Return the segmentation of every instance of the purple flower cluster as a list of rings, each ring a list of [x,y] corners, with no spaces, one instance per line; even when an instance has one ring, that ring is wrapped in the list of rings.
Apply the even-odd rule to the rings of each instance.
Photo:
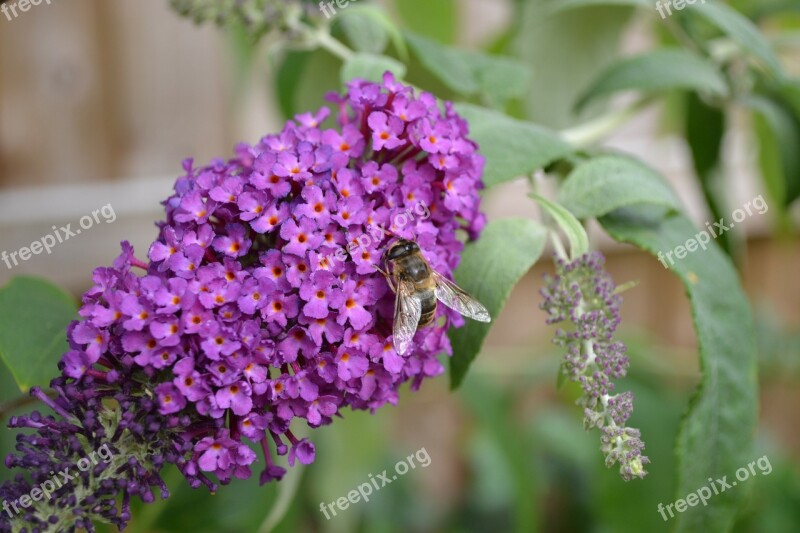
[[[467,124],[446,103],[442,111],[432,94],[417,94],[387,74],[382,84],[352,81],[346,95],[329,96],[338,128],[322,127],[331,112],[327,109],[298,116],[278,134],[266,136],[253,146],[238,145],[235,158],[197,168],[187,159],[173,195],[165,201],[166,219],[148,253],[149,263],[138,260],[127,243],[113,267],[96,269],[93,287],[82,296],[81,320],[69,329],[70,348],[60,363],[64,375],[79,383],[89,379],[110,384],[131,378],[145,384],[164,420],[185,420],[179,440],[191,443],[191,452],[179,468],[195,487],[215,476],[220,482],[249,477],[257,457],[244,439],[260,443],[265,461],[260,480],[280,479],[285,471],[273,462],[270,447],[293,462],[311,463],[315,452],[312,442],[295,437],[289,426],[297,418],[314,427],[326,424],[345,407],[373,410],[397,401],[399,385],[410,380],[416,389],[424,378],[444,371],[436,355],[452,351],[445,333],[449,326],[464,324],[458,313],[439,307],[444,320],[417,333],[412,351],[402,358],[393,349],[391,336],[394,296],[376,266],[393,235],[416,240],[434,269],[448,276],[458,264],[463,244],[457,237],[458,229],[476,239],[486,222],[478,207],[483,160],[467,136]],[[430,211],[427,218],[398,217],[421,203]],[[142,276],[133,275],[134,268],[145,270]]]
[[[606,456],[607,467],[619,463],[621,476],[626,480],[647,475],[644,466],[650,460],[641,454],[644,447],[639,430],[624,426],[633,410],[633,394],[629,392],[615,394],[612,380],[625,376],[629,364],[625,344],[614,340],[613,336],[620,322],[619,310],[622,301],[610,276],[603,268],[604,258],[599,252],[584,255],[569,263],[556,257],[556,276],[547,278],[547,286],[540,290],[544,299],[540,307],[549,314],[548,324],[568,322],[571,327],[569,331],[558,329],[553,342],[566,348],[567,352],[561,370],[570,380],[580,384],[584,393],[578,402],[584,409],[584,422],[587,430],[596,427],[602,432],[601,449]]]

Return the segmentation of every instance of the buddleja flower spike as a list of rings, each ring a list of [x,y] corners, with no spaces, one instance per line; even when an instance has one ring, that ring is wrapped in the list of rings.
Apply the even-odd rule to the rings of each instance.
[[[400,357],[391,338],[394,297],[382,275],[374,268],[394,234],[420,243],[433,269],[449,277],[459,262],[463,244],[456,236],[460,229],[474,240],[486,223],[479,209],[483,160],[467,136],[467,126],[448,103],[441,112],[432,94],[417,94],[387,74],[382,84],[352,81],[347,94],[330,96],[339,128],[323,128],[329,109],[300,115],[278,134],[266,136],[254,145],[238,145],[235,158],[198,168],[188,159],[172,196],[165,201],[166,218],[147,254],[149,262],[138,260],[128,243],[112,267],[95,270],[93,287],[82,296],[81,318],[68,329],[70,348],[60,362],[61,376],[51,384],[58,396],[53,399],[34,391],[56,413],[53,417],[34,414],[12,420],[12,426],[34,429],[35,434],[18,437],[18,454],[5,463],[30,473],[0,488],[0,497],[13,502],[55,471],[68,467],[90,450],[107,443],[117,459],[83,474],[76,484],[58,489],[47,503],[32,506],[13,520],[0,517],[0,531],[8,531],[23,521],[30,530],[92,528],[92,520],[110,520],[122,528],[128,520],[131,495],[152,502],[152,487],[168,493],[158,473],[165,463],[175,464],[194,488],[205,484],[211,491],[235,478],[248,478],[259,456],[246,443],[258,443],[264,458],[260,478],[262,484],[285,475],[272,454],[287,455],[289,465],[314,461],[313,442],[296,437],[290,426],[299,419],[313,428],[328,423],[345,408],[375,410],[387,403],[397,404],[399,386],[410,381],[413,389],[444,370],[436,355],[451,350],[445,331],[464,322],[457,312],[442,308],[437,313],[446,318],[416,332],[412,350]],[[121,510],[113,503],[122,494]]]
[[[647,475],[644,467],[650,460],[641,453],[644,447],[639,430],[625,425],[633,410],[633,394],[629,392],[614,394],[614,380],[625,376],[629,364],[625,345],[613,338],[620,321],[619,309],[622,301],[610,276],[603,268],[604,258],[599,251],[582,255],[572,262],[556,256],[556,276],[546,276],[547,285],[540,291],[544,299],[540,307],[549,314],[548,324],[565,324],[569,329],[558,329],[552,342],[567,349],[561,371],[572,381],[580,384],[584,395],[577,401],[584,411],[584,424],[587,429],[598,428],[601,432],[601,448],[607,466],[619,465],[621,477],[626,480]]]

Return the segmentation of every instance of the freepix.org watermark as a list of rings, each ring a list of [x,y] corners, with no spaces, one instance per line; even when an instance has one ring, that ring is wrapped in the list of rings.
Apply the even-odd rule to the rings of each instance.
[[[712,224],[707,221],[706,226],[708,231],[704,230],[697,233],[694,237],[687,240],[683,245],[679,245],[665,253],[659,250],[657,257],[664,267],[668,269],[676,263],[673,255],[678,259],[683,259],[690,253],[695,251],[699,248],[705,251],[712,238],[716,238],[735,227],[735,224],[744,221],[747,216],[751,216],[755,213],[761,215],[765,214],[769,207],[761,194],[759,196],[750,201],[746,202],[741,208],[735,210],[731,215],[733,222],[726,223],[724,217]],[[666,260],[670,261],[668,266]]]
[[[341,511],[346,510],[351,504],[355,504],[361,501],[368,502],[370,497],[374,491],[378,491],[395,480],[400,476],[404,475],[411,469],[416,468],[415,459],[420,466],[424,468],[431,464],[431,458],[425,448],[423,447],[403,460],[398,461],[393,469],[395,473],[391,476],[386,470],[374,477],[372,473],[368,474],[369,480],[360,484],[357,488],[348,492],[346,498],[345,495],[330,503],[320,502],[320,510],[328,520],[337,515],[337,508]]]
[[[655,5],[657,10],[663,20],[664,19],[673,14],[673,8],[677,11],[681,11],[688,6],[698,3],[705,4],[707,0],[658,0]]]
[[[740,482],[748,480],[751,476],[755,477],[759,473],[766,476],[772,472],[772,467],[768,457],[765,455],[760,458],[738,469],[735,474],[736,480],[727,481],[727,476],[723,476],[718,479],[708,478],[709,484],[700,488],[695,491],[688,494],[685,498],[679,499],[665,506],[661,503],[658,504],[657,509],[664,521],[674,518],[673,508],[680,513],[684,512],[687,508],[696,506],[701,502],[703,506],[707,506],[707,501],[714,496],[733,488]],[[759,472],[757,473],[755,468],[757,465]]]
[[[76,479],[80,480],[80,475],[70,473],[70,466],[59,472],[51,471],[51,478],[32,488],[30,492],[10,502],[3,500],[2,505],[3,509],[12,519],[21,513],[20,507],[26,509],[40,501],[48,501],[56,491],[73,483]],[[114,456],[107,443],[102,446],[77,462],[74,466],[81,472],[86,472],[101,461],[108,464]]]
[[[347,260],[347,253],[353,254],[354,250],[359,249],[363,252],[374,242],[379,242],[387,235],[393,235],[393,232],[380,226],[370,226],[367,232],[361,235],[345,247],[338,247],[332,256],[337,260],[343,262]],[[418,201],[415,205],[400,213],[396,214],[392,217],[392,228],[397,229],[402,229],[414,221],[419,216],[421,220],[425,220],[431,216],[430,210],[424,202]]]
[[[34,255],[38,255],[45,251],[49,255],[57,244],[61,244],[67,240],[80,234],[82,230],[87,230],[100,223],[101,219],[108,223],[113,223],[116,219],[116,214],[111,204],[107,204],[99,209],[92,211],[91,215],[85,215],[79,219],[79,228],[72,229],[72,223],[59,227],[52,225],[53,232],[31,243],[31,245],[12,252],[4,251],[0,252],[0,257],[9,270],[18,265],[20,261],[26,261]]]
[[[53,0],[19,0],[15,2],[5,2],[0,5],[0,10],[5,15],[7,20],[11,21],[17,18],[20,14],[29,11],[32,6],[37,6],[43,3],[50,5]]]
[[[355,3],[359,0],[335,0],[331,1],[320,1],[319,4],[320,11],[329,19],[337,14],[336,7],[343,9],[347,8],[351,3]]]

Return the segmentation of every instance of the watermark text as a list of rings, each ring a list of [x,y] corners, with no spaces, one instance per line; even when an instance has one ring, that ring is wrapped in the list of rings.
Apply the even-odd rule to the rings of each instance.
[[[72,474],[69,466],[60,472],[50,471],[51,477],[38,485],[32,488],[30,492],[10,502],[3,500],[2,505],[3,509],[12,519],[21,513],[20,507],[26,509],[40,501],[48,501],[56,491],[73,483],[77,478],[80,482],[80,474]],[[77,462],[75,466],[80,472],[85,472],[99,463],[98,458],[105,463],[109,463],[113,457],[113,453],[106,443]]]
[[[764,455],[758,459],[750,462],[745,466],[738,469],[735,473],[736,480],[727,481],[728,475],[717,479],[708,477],[709,484],[702,487],[682,498],[665,506],[660,502],[656,508],[665,522],[675,517],[673,509],[679,513],[683,513],[687,508],[697,506],[700,502],[704,506],[708,505],[708,500],[714,496],[731,489],[741,482],[748,480],[751,476],[755,477],[759,474],[766,475],[772,473],[772,467],[768,457]],[[756,465],[759,472],[756,472]]]
[[[416,468],[417,464],[424,468],[431,464],[431,458],[424,447],[404,459],[397,462],[394,468],[394,474],[390,474],[385,470],[374,477],[372,473],[368,474],[369,480],[362,483],[355,489],[348,492],[347,497],[343,496],[329,503],[320,502],[320,510],[329,521],[332,516],[337,516],[337,509],[341,511],[348,509],[351,504],[355,504],[361,501],[368,502],[374,491],[378,491],[407,473],[411,469]]]
[[[677,11],[681,11],[687,7],[687,6],[696,4],[698,0],[658,0],[656,3],[656,8],[662,19],[664,19],[673,14],[673,8]],[[705,4],[707,0],[699,0],[699,3]]]
[[[761,194],[752,200],[747,202],[740,208],[735,210],[731,215],[733,222],[726,222],[724,218],[712,224],[707,221],[706,224],[707,230],[702,230],[683,244],[675,247],[665,253],[661,251],[658,252],[657,257],[664,267],[668,269],[675,264],[675,258],[679,259],[683,259],[690,253],[695,251],[699,248],[705,251],[712,238],[717,238],[734,227],[736,223],[741,223],[748,216],[755,214],[763,215],[769,210],[769,207]],[[669,260],[669,266],[666,264]]]
[[[116,214],[111,204],[107,204],[99,209],[93,210],[91,214],[82,216],[77,224],[81,227],[73,229],[71,223],[59,227],[52,225],[53,232],[33,242],[28,246],[9,252],[4,250],[0,253],[0,257],[9,270],[18,265],[20,261],[26,261],[34,255],[38,255],[45,251],[49,256],[56,244],[60,244],[71,238],[80,234],[82,230],[87,230],[100,223],[101,219],[108,223],[113,223],[116,219]]]
[[[50,6],[52,0],[19,0],[15,2],[5,2],[0,5],[0,11],[5,15],[7,20],[11,21],[17,18],[22,13],[29,11],[32,6],[37,6],[43,3],[43,2]]]

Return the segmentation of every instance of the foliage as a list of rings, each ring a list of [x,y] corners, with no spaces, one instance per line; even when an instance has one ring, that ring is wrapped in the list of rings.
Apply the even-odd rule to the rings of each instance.
[[[43,280],[26,277],[16,277],[0,290],[0,357],[12,373],[20,390],[26,392],[31,386],[47,383],[56,373],[55,363],[67,349],[65,330],[70,321],[76,318],[76,305],[70,295]]]

